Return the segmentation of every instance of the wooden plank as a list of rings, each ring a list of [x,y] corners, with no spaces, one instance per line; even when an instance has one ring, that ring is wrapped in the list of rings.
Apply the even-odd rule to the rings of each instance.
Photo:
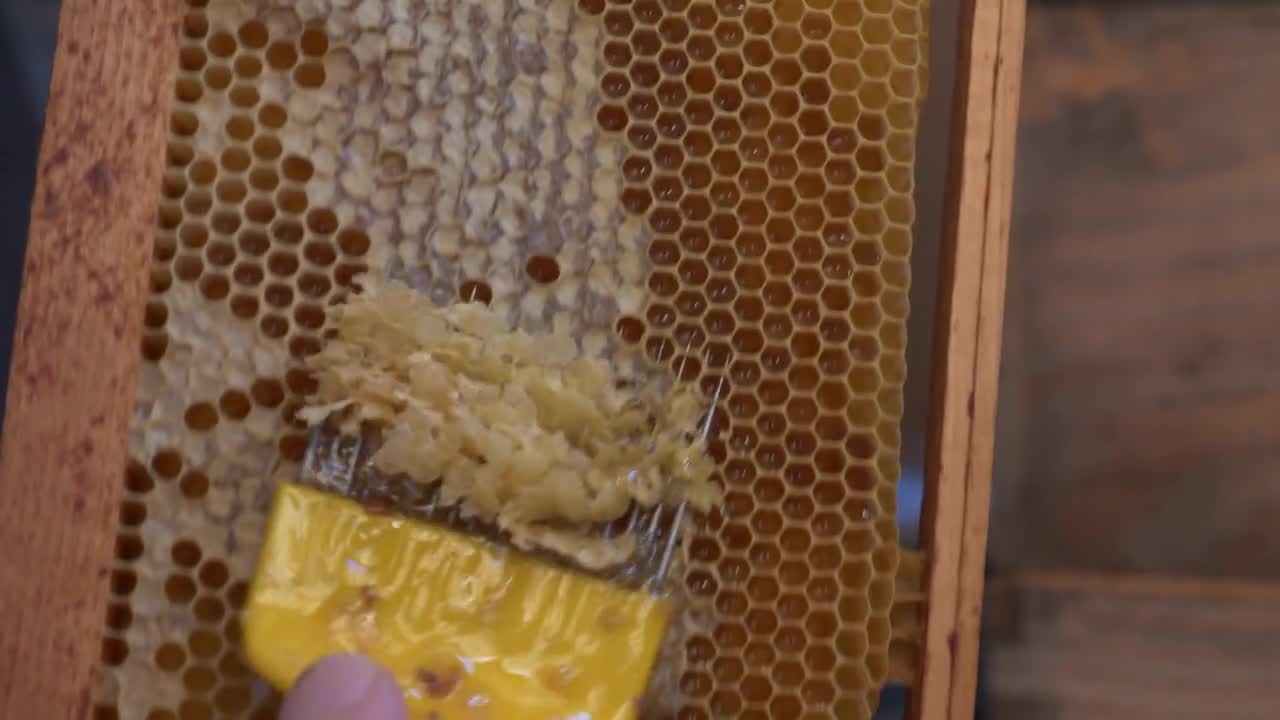
[[[929,557],[926,588],[929,595],[921,682],[913,699],[913,712],[928,720],[972,717],[976,692],[977,655],[987,523],[1013,166],[1013,150],[1018,102],[1025,7],[1021,0],[975,0],[962,16],[961,27],[968,29],[960,48],[952,191],[954,203],[943,255],[935,375],[934,414],[928,456],[924,540]]]
[[[1133,718],[1245,720],[1276,717],[1280,710],[1280,615],[1280,586],[1245,582],[1177,580],[1096,576],[1034,575],[993,582],[989,590],[987,644],[991,717],[1028,720],[1129,720]]]
[[[1279,6],[1242,3],[1102,3],[1036,7],[1029,21],[1026,72],[1038,80],[1024,91],[1011,265],[1019,284],[1010,288],[1005,383],[992,537],[992,566],[1000,571],[1066,571],[1267,578],[1280,578],[1280,380],[1280,333],[1274,332],[1273,310],[1280,306],[1280,244],[1274,239],[1280,216],[1273,189],[1280,145],[1272,120],[1280,106],[1274,93],[1259,93],[1280,69]]]
[[[176,50],[178,3],[172,0],[104,2],[65,0],[31,218],[0,456],[0,546],[6,549],[0,580],[0,718],[86,718],[90,708],[105,604],[106,586],[132,405],[162,155]]]

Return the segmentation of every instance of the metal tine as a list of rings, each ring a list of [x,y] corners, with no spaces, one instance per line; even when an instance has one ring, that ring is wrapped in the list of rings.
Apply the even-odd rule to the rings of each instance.
[[[316,425],[311,428],[309,435],[308,445],[306,449],[302,471],[304,479],[314,477],[318,475],[319,471],[318,465],[320,461],[321,446],[324,442],[324,434],[320,425]]]
[[[436,491],[430,492],[429,491],[427,503],[427,512],[434,514],[439,510],[439,501],[440,495],[437,487]]]
[[[344,473],[342,479],[344,483],[345,491],[349,494],[356,490],[355,481],[360,459],[360,455],[364,448],[364,442],[362,437],[358,435],[350,438],[343,436],[349,455],[343,465]]]
[[[643,511],[638,505],[633,503],[628,518],[627,526],[624,529],[624,534],[632,534],[640,520]]]
[[[681,528],[687,509],[687,503],[682,502],[677,507],[672,529],[667,538],[667,542],[653,582],[655,588],[664,582],[670,567],[679,538]],[[711,430],[725,384],[725,380],[722,376],[716,387],[702,431],[702,438],[705,442],[709,440]]]
[[[304,482],[326,486],[344,495],[351,495],[363,445],[363,440],[358,437],[353,438],[334,433],[323,425],[317,425],[312,428],[301,471]]]
[[[649,528],[645,532],[645,537],[651,539],[655,538],[657,534],[663,513],[663,507],[660,503],[650,510]]]
[[[660,502],[649,510],[648,523],[648,529],[642,532],[640,539],[647,543],[653,543],[657,541],[657,535],[662,514],[663,504]],[[691,333],[675,374],[674,383],[680,382],[684,375],[692,348],[694,337]],[[636,522],[631,522],[628,528],[628,533],[634,531]],[[651,551],[655,548],[645,548]],[[657,433],[656,426],[653,433]]]
[[[619,520],[615,520],[606,524],[603,531],[603,536],[605,540],[610,540],[620,531],[623,536],[632,534],[640,516],[642,511],[639,505],[633,501],[629,506],[624,519],[625,523],[619,528],[617,525]]]

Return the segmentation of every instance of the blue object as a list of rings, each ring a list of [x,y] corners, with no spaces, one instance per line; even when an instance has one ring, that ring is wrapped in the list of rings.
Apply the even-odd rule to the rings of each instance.
[[[9,102],[0,114],[0,423],[2,427],[17,306],[20,287],[39,144],[48,94],[60,3],[43,0],[0,0],[0,87]]]

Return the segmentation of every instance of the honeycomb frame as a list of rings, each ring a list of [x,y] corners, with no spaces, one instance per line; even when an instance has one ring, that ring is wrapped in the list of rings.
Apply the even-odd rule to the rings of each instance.
[[[298,363],[324,341],[324,305],[341,300],[356,273],[385,266],[435,298],[493,303],[523,327],[570,329],[585,347],[636,369],[662,367],[711,393],[724,380],[732,387],[713,448],[727,492],[725,507],[690,544],[684,572],[691,606],[678,665],[675,717],[868,717],[895,661],[911,664],[910,615],[895,592],[901,560],[894,517],[906,326],[915,123],[924,89],[924,8],[920,2],[691,2],[679,0],[507,2],[534,35],[593,50],[564,58],[511,57],[541,68],[507,80],[519,124],[490,128],[446,103],[418,126],[419,111],[451,78],[422,90],[423,53],[484,6],[404,1],[253,3],[191,1],[184,18],[142,353],[144,358],[104,641],[98,715],[148,718],[271,717],[279,701],[248,673],[239,650],[237,621],[269,497],[271,474],[299,460],[304,444],[296,412],[312,387]],[[538,129],[517,180],[463,178],[450,148],[502,147],[512,127]],[[450,202],[490,210],[486,219],[438,212]],[[493,88],[482,60],[461,89]],[[535,118],[555,106],[552,138]],[[522,246],[497,242],[515,231],[531,237]],[[457,32],[446,48],[477,43]]]

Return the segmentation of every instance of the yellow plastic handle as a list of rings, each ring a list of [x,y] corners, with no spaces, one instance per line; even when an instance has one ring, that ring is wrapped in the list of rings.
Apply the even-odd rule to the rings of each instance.
[[[315,660],[336,652],[361,651],[390,668],[402,685],[413,717],[495,718],[623,720],[633,718],[671,614],[669,602],[546,565],[452,531],[405,519],[371,514],[355,502],[291,483],[280,483],[244,618],[245,646],[253,668],[278,688],[285,689]]]

